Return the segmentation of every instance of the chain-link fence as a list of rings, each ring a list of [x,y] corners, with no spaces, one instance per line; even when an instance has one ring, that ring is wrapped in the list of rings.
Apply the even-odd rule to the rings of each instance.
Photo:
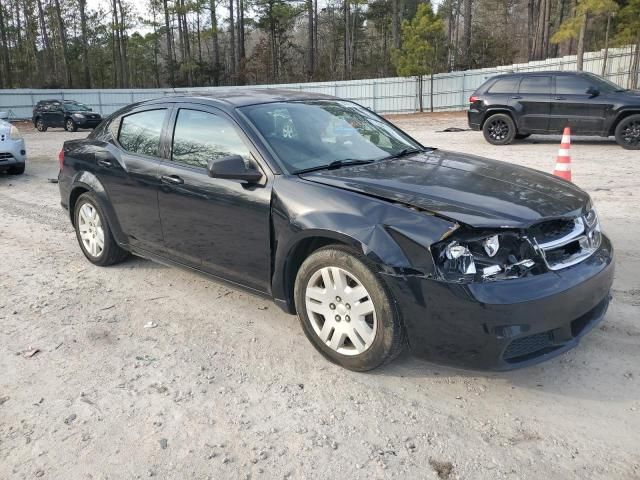
[[[407,113],[423,111],[461,110],[467,108],[469,96],[487,79],[494,75],[507,72],[556,70],[571,71],[576,69],[576,55],[499,67],[438,74],[432,76],[383,78],[360,80],[252,86],[248,87],[212,87],[161,89],[67,89],[60,90],[24,89],[0,90],[0,111],[6,111],[12,119],[31,119],[33,106],[40,100],[53,99],[71,99],[84,103],[103,115],[107,115],[128,104],[148,99],[185,92],[215,92],[217,88],[262,88],[275,87],[327,94],[355,101],[379,113]],[[638,88],[638,72],[632,73],[633,59],[635,52],[632,47],[609,49],[604,77],[626,88]],[[585,53],[583,70],[602,75],[604,61],[604,51]]]

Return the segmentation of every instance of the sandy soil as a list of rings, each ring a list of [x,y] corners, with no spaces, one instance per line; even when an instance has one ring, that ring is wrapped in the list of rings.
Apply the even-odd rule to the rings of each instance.
[[[404,356],[391,365],[367,375],[348,372],[326,362],[306,341],[295,317],[284,314],[270,302],[186,272],[134,258],[111,269],[91,266],[83,257],[59,201],[57,185],[47,181],[57,175],[57,154],[63,140],[87,135],[51,130],[43,135],[24,127],[30,159],[24,177],[0,176],[0,478],[103,479],[159,478],[168,479],[270,478],[569,479],[640,479],[640,248],[639,153],[622,150],[610,139],[573,139],[573,180],[592,194],[604,224],[618,251],[614,299],[604,323],[584,339],[578,348],[544,365],[498,375],[454,370]],[[478,132],[438,133],[446,127],[466,127],[463,114],[395,116],[391,119],[427,145],[473,153],[552,171],[560,137],[534,137],[508,147],[491,147]]]

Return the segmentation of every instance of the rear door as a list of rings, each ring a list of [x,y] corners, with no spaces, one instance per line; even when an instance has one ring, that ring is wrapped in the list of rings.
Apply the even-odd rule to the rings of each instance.
[[[171,153],[161,164],[158,173],[162,185],[158,197],[165,246],[170,256],[183,263],[263,292],[270,292],[271,265],[270,208],[272,177],[252,144],[233,119],[214,107],[183,103],[174,115]],[[238,180],[210,178],[206,168],[209,160],[239,154],[247,163],[257,167],[263,172],[265,181],[263,185],[249,185]]]
[[[45,115],[47,126],[54,127],[60,127],[64,126],[64,113],[63,108],[61,103],[56,102],[50,105],[48,110]]]
[[[613,108],[613,104],[607,97],[606,92],[595,94],[598,89],[589,79],[579,75],[561,75],[555,75],[555,93],[553,102],[551,107],[550,130],[555,133],[561,133],[566,126],[571,127],[572,133],[583,134],[600,134],[603,130],[607,112]]]
[[[513,97],[514,106],[519,118],[518,124],[519,130],[531,133],[547,133],[549,125],[549,118],[551,105],[552,83],[552,79],[551,75],[527,75],[523,76],[519,86],[518,94]]]
[[[159,185],[157,171],[163,152],[162,136],[167,127],[170,108],[148,105],[128,112],[111,123],[109,128],[114,139],[114,144],[108,144],[103,148],[95,151],[96,175],[104,186],[121,226],[131,245],[154,252],[163,252],[162,232],[158,210],[157,198]]]

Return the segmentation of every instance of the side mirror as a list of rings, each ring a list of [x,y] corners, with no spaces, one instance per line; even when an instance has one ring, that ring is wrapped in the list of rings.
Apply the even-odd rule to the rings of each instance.
[[[599,95],[600,93],[599,89],[595,87],[592,86],[587,89],[586,93],[592,97],[595,97]]]
[[[243,158],[239,155],[232,155],[209,160],[207,169],[209,177],[222,179],[239,180],[253,184],[258,182],[262,179],[263,175],[259,170],[247,167]]]
[[[8,113],[4,111],[0,111],[0,120],[5,120],[9,118]]]

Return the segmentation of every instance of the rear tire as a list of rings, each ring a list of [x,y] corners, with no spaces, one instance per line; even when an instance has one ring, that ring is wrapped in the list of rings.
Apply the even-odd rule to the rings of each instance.
[[[73,132],[77,131],[78,128],[75,122],[70,118],[65,121],[65,129],[69,132]]]
[[[298,271],[294,289],[295,304],[303,331],[311,343],[325,358],[347,369],[360,372],[371,370],[391,361],[399,355],[405,345],[405,333],[391,293],[385,285],[373,263],[356,250],[342,246],[328,246],[316,251],[305,260]]]
[[[26,166],[26,164],[20,164],[22,165],[14,166],[8,169],[8,173],[11,175],[19,175],[24,174]]]
[[[43,119],[42,118],[38,118],[36,121],[36,129],[40,132],[46,132],[48,128]]]
[[[77,239],[81,249],[86,258],[92,263],[99,266],[108,266],[121,262],[129,256],[129,252],[121,248],[114,239],[105,214],[95,194],[91,192],[86,192],[77,199],[74,209],[74,223]]]
[[[640,114],[634,114],[622,119],[616,127],[615,132],[615,138],[617,143],[624,148],[630,150],[640,150]]]
[[[516,127],[511,117],[507,114],[498,113],[491,116],[486,120],[483,126],[483,134],[486,141],[494,145],[507,145],[513,142],[516,132]]]

